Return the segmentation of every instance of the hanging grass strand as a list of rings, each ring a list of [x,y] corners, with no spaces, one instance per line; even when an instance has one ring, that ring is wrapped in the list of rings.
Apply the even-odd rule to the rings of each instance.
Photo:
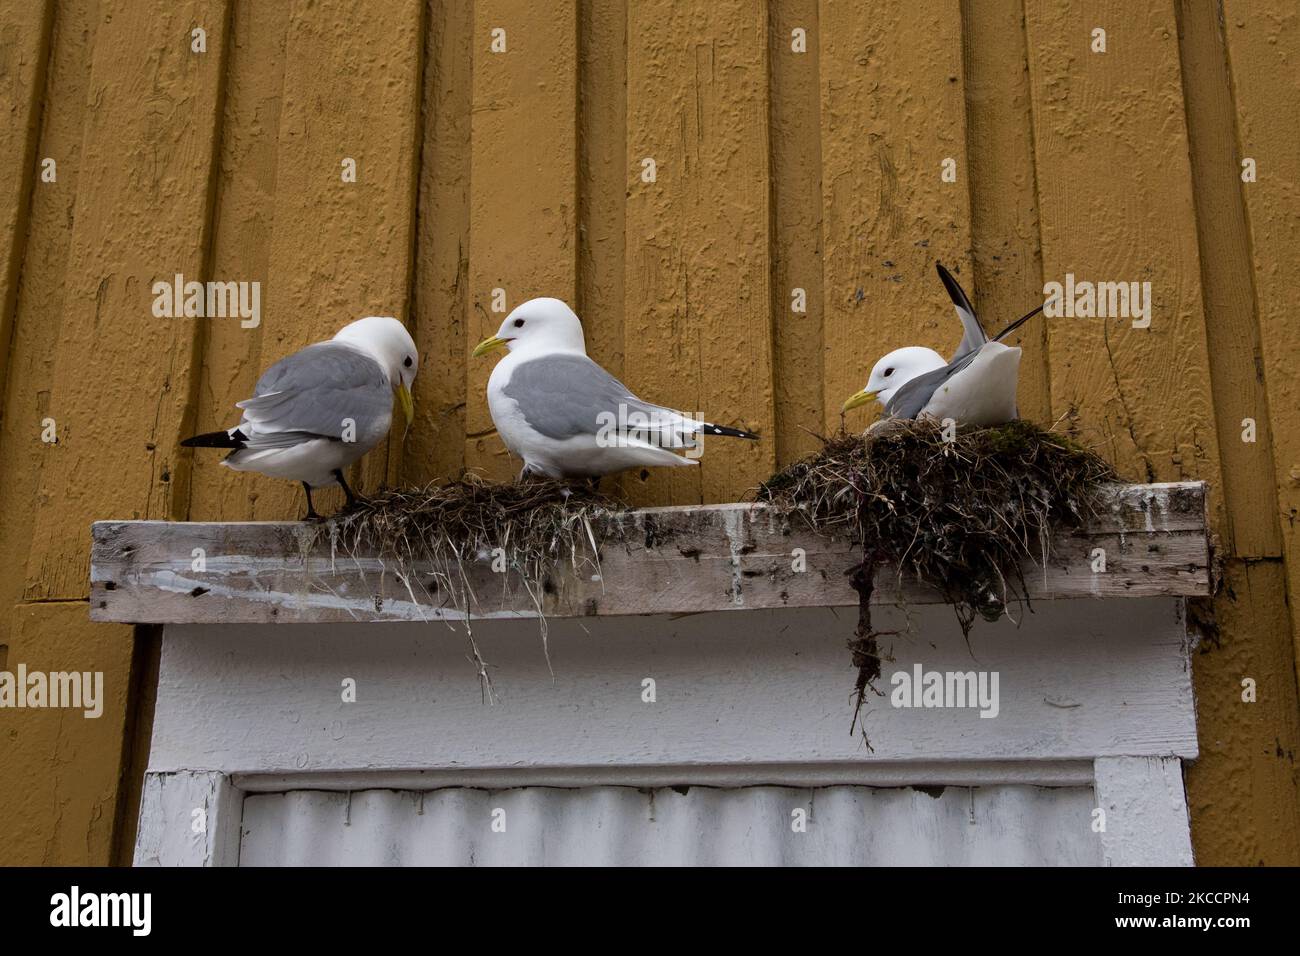
[[[345,551],[352,554],[372,553],[394,563],[395,571],[417,605],[424,604],[413,591],[411,570],[418,562],[432,568],[438,590],[443,590],[455,609],[464,612],[470,659],[479,677],[486,701],[495,701],[488,664],[479,652],[470,620],[485,596],[474,593],[466,565],[499,558],[503,562],[502,587],[521,587],[537,611],[544,652],[550,665],[543,600],[556,575],[566,568],[598,574],[600,542],[593,528],[605,524],[600,519],[625,509],[621,503],[583,487],[549,479],[533,478],[510,484],[495,483],[471,473],[454,482],[412,490],[386,490],[357,504],[331,521],[331,531]],[[426,590],[423,596],[431,607],[436,604]]]

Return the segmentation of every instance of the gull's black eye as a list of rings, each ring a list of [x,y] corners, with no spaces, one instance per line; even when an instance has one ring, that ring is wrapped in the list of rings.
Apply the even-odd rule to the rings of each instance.
[[[403,365],[407,368],[412,367],[413,363],[413,359],[409,356],[407,356],[404,361]]]
[[[515,328],[520,328],[525,324],[525,320],[521,319],[516,319],[513,324]]]
[[[884,375],[886,377],[891,376],[894,370],[892,367],[885,370]]]

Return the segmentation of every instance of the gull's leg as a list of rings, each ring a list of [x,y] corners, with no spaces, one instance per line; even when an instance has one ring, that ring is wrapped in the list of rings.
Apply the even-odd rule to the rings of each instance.
[[[357,499],[345,480],[342,472],[339,468],[331,472],[345,493],[347,506],[350,507],[356,504]]]
[[[302,485],[306,494],[308,508],[306,516],[306,520],[319,520],[320,516],[315,510],[312,502],[311,493],[311,486],[303,480]]]

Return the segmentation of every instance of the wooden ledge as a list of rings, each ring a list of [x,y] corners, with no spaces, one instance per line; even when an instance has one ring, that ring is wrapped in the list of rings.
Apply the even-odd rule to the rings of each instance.
[[[135,623],[297,623],[462,620],[465,616],[431,566],[417,564],[408,571],[372,555],[350,555],[341,545],[331,546],[330,526],[294,522],[198,523],[104,521],[94,523],[91,565],[91,619]],[[610,517],[596,532],[602,542],[598,569],[591,557],[547,583],[540,609],[548,617],[677,613],[768,608],[857,605],[844,572],[856,562],[861,550],[846,538],[825,538],[810,531],[802,522],[761,504],[650,508]],[[1208,595],[1210,554],[1206,528],[1206,486],[1200,482],[1108,486],[1107,506],[1087,531],[1058,537],[1046,568],[1028,561],[1023,571],[1031,599]],[[516,575],[493,573],[489,554],[467,564],[466,576],[477,598],[472,618],[537,617],[538,608]],[[878,574],[874,601],[925,604],[942,600],[936,592],[885,567]],[[1104,549],[1106,570],[1093,572],[1093,554]]]

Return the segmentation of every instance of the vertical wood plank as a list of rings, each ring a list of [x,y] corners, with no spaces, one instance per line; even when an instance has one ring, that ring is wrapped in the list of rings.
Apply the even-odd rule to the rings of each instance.
[[[0,711],[0,737],[7,741],[0,778],[0,856],[6,864],[108,864],[113,802],[121,800],[116,719],[130,680],[129,628],[90,625],[82,603],[20,604],[26,576],[16,571],[0,576],[0,644],[8,648],[0,668],[13,670],[21,662],[33,669],[102,669],[107,696],[105,715],[97,720],[67,719],[55,712]],[[68,255],[75,210],[97,16],[95,0],[59,3],[55,8],[37,154],[57,159],[57,182],[38,184],[18,201],[30,204],[14,320],[6,339],[9,374],[4,388],[0,435],[0,561],[8,569],[24,569],[31,546],[42,467],[57,448],[40,441],[42,420],[52,412],[51,388],[68,280]]]
[[[211,180],[219,122],[228,8],[227,3],[193,0],[160,10],[124,2],[102,3],[91,69],[90,98],[98,107],[89,111],[82,139],[75,218],[68,254],[67,289],[51,388],[51,414],[59,423],[60,443],[48,451],[36,506],[34,545],[27,564],[27,599],[80,598],[88,589],[87,530],[91,521],[110,513],[174,518],[186,503],[175,494],[176,444],[192,414],[190,402],[197,330],[192,319],[154,318],[152,282],[178,272],[197,277],[203,274],[211,211]],[[191,53],[191,29],[198,24],[207,28],[207,53]],[[122,71],[122,61],[138,64],[138,69]]]
[[[824,326],[824,420],[827,428],[839,427],[842,401],[864,385],[875,362],[889,351],[907,345],[925,345],[950,356],[961,339],[961,327],[933,266],[936,259],[956,273],[970,296],[978,295],[970,271],[970,218],[960,6],[958,0],[923,5],[896,0],[866,6],[827,2],[821,4],[820,32],[824,279],[826,319]],[[860,430],[876,411],[850,412],[847,426]],[[943,160],[956,161],[956,182],[941,181]]]
[[[1175,757],[1102,757],[1095,760],[1097,804],[1104,810],[1106,827],[1100,834],[1104,866],[1192,866],[1193,858],[1182,772],[1181,760]]]
[[[638,504],[715,502],[735,499],[770,474],[777,454],[773,428],[768,109],[767,11],[740,1],[678,3],[652,0],[631,6],[628,25],[628,180],[625,360],[627,385],[643,398],[764,434],[762,443],[719,438],[706,441],[697,467],[651,469],[644,483],[626,482]],[[641,175],[647,158],[655,162],[655,182],[644,182]]]
[[[52,31],[46,105],[43,110],[38,152],[57,159],[58,182],[42,184],[31,196],[20,291],[15,304],[15,318],[6,342],[9,374],[0,396],[3,400],[0,429],[0,561],[12,572],[0,576],[0,607],[9,608],[20,601],[25,585],[24,567],[31,547],[42,468],[58,453],[58,447],[41,441],[42,423],[52,412],[52,385],[60,329],[68,290],[68,254],[81,165],[82,127],[87,111],[91,59],[97,22],[94,0],[59,4]],[[0,614],[0,643],[11,625],[7,615]]]
[[[625,254],[627,189],[626,162],[627,124],[627,4],[622,0],[580,0],[578,51],[579,88],[578,131],[578,260],[576,310],[583,320],[588,355],[618,378],[624,377]],[[604,492],[619,495],[629,476],[622,474],[605,479]]]
[[[1278,557],[1281,551],[1275,479],[1272,461],[1272,423],[1262,370],[1266,367],[1255,313],[1256,303],[1232,99],[1223,35],[1215,6],[1185,0],[1180,5],[1180,45],[1201,264],[1212,390],[1222,462],[1225,521],[1220,533],[1228,553],[1243,558]],[[1256,442],[1242,441],[1244,419],[1257,422]],[[1289,414],[1276,423],[1285,430]]]
[[[1022,0],[962,0],[967,134],[973,253],[974,302],[989,335],[996,333],[1042,300],[1043,281],[1033,147],[1027,44]],[[1047,427],[1052,424],[1046,321],[1038,316],[1007,340],[1023,349],[1019,378],[1018,404],[1021,417]]]
[[[1068,272],[1081,281],[1151,282],[1151,327],[1133,329],[1130,318],[1048,318],[1052,413],[1072,419],[1086,443],[1098,443],[1124,474],[1143,481],[1204,479],[1221,488],[1208,356],[1173,5],[1138,6],[1110,1],[1084,7],[1059,0],[1026,0],[1045,280],[1065,283]],[[1107,51],[1091,53],[1092,29],[1107,29]],[[1213,513],[1222,516],[1222,497],[1214,495]]]
[[[493,289],[504,289],[506,311],[534,296],[553,296],[575,305],[578,267],[577,0],[542,5],[512,0],[485,0],[474,5],[469,290],[470,314],[466,351],[497,330],[506,313],[492,311]],[[469,359],[466,369],[465,464],[496,478],[514,477],[523,462],[512,461],[494,430],[486,401],[486,386],[495,358]],[[493,30],[504,30],[505,52],[492,52]]]
[[[215,173],[216,207],[210,269],[213,280],[261,282],[263,322],[246,329],[237,318],[195,320],[203,351],[194,420],[195,432],[232,426],[240,418],[235,403],[251,396],[258,379],[269,364],[281,357],[274,348],[264,354],[262,344],[270,313],[267,298],[276,195],[279,126],[284,69],[284,49],[290,9],[287,3],[238,2],[234,4],[219,161]],[[255,473],[231,471],[221,464],[223,453],[201,450],[183,453],[191,458],[188,517],[192,520],[246,520],[293,517],[296,500],[272,492],[278,483]]]
[[[54,18],[54,3],[7,4],[0,12],[0,129],[0,167],[8,171],[0,183],[0,396],[4,390],[18,288],[18,278],[27,239],[27,220],[33,186],[40,180],[36,150],[46,89],[46,76]]]
[[[1240,160],[1255,159],[1258,181],[1240,184],[1246,210],[1260,341],[1260,367],[1266,385],[1276,491],[1292,623],[1292,637],[1300,665],[1300,415],[1300,284],[1296,280],[1295,262],[1300,233],[1300,159],[1295,152],[1300,139],[1300,77],[1295,66],[1300,58],[1300,10],[1282,0],[1251,5],[1230,0],[1224,4],[1223,19],[1231,80],[1237,111],[1237,154],[1234,172],[1240,177]]]
[[[579,20],[579,213],[578,314],[582,316],[589,355],[618,378],[624,372],[624,322],[625,212],[627,200],[626,153],[627,123],[627,4],[605,0],[581,0]]]
[[[1225,592],[1213,604],[1221,641],[1202,643],[1192,658],[1201,756],[1187,767],[1187,790],[1198,864],[1210,866],[1296,865],[1300,858],[1300,775],[1293,756],[1300,742],[1300,705],[1294,679],[1289,617],[1285,601],[1285,575],[1280,561],[1230,561],[1226,568]],[[1246,698],[1246,679],[1254,682],[1254,700]]]
[[[1286,609],[1286,584],[1272,450],[1273,421],[1285,424],[1289,416],[1271,416],[1266,389],[1244,191],[1261,185],[1242,186],[1232,88],[1219,6],[1184,0],[1178,5],[1180,50],[1205,301],[1211,378],[1223,473],[1225,586],[1213,605],[1222,641],[1204,643],[1194,660],[1202,755],[1186,773],[1197,859],[1203,865],[1274,865],[1300,862],[1300,773],[1287,755],[1300,747],[1300,708],[1297,704],[1291,622]],[[1256,442],[1242,441],[1245,418],[1256,420]],[[1256,701],[1243,700],[1246,679],[1256,682]],[[1268,58],[1252,61],[1252,71],[1268,68]]]
[[[777,466],[783,466],[820,448],[818,436],[824,434],[822,363],[823,286],[821,252],[822,214],[822,169],[820,121],[819,30],[817,0],[776,0],[769,4],[769,29],[772,225],[772,321],[774,329],[775,431]],[[794,289],[804,289],[807,309],[803,314],[793,311]],[[793,50],[794,30],[805,30],[806,53]]]
[[[321,0],[295,4],[289,17],[279,120],[272,222],[259,368],[312,342],[332,337],[344,324],[367,315],[393,315],[408,323],[414,239],[424,5],[420,0],[409,0],[370,7],[363,18],[348,0]],[[367,493],[394,477],[398,460],[405,424],[399,413],[388,439],[354,467],[352,477]],[[262,515],[293,516],[306,508],[299,486],[264,478],[257,507]],[[356,182],[342,181],[343,159],[356,160]],[[341,491],[332,488],[318,507],[332,508],[342,502]]]
[[[401,484],[419,484],[460,474],[465,462],[466,382],[470,171],[472,8],[455,0],[429,0],[426,18],[426,46],[422,110],[423,140],[419,185],[414,334],[423,364],[414,390],[416,417],[402,454]]]
[[[244,793],[233,786],[228,775],[212,771],[185,770],[169,773],[147,773],[143,785],[139,830],[133,861],[134,866],[181,866],[214,867],[238,866]],[[197,832],[194,826],[194,810],[203,811],[205,826]]]
[[[12,673],[25,664],[29,672],[102,672],[101,716],[86,718],[84,709],[44,708],[5,709],[0,715],[4,772],[0,774],[0,866],[102,866],[109,865],[119,801],[126,798],[128,789],[121,777],[121,759],[130,703],[132,639],[130,626],[93,624],[87,619],[85,602],[51,602],[6,608],[8,653],[5,668]]]

